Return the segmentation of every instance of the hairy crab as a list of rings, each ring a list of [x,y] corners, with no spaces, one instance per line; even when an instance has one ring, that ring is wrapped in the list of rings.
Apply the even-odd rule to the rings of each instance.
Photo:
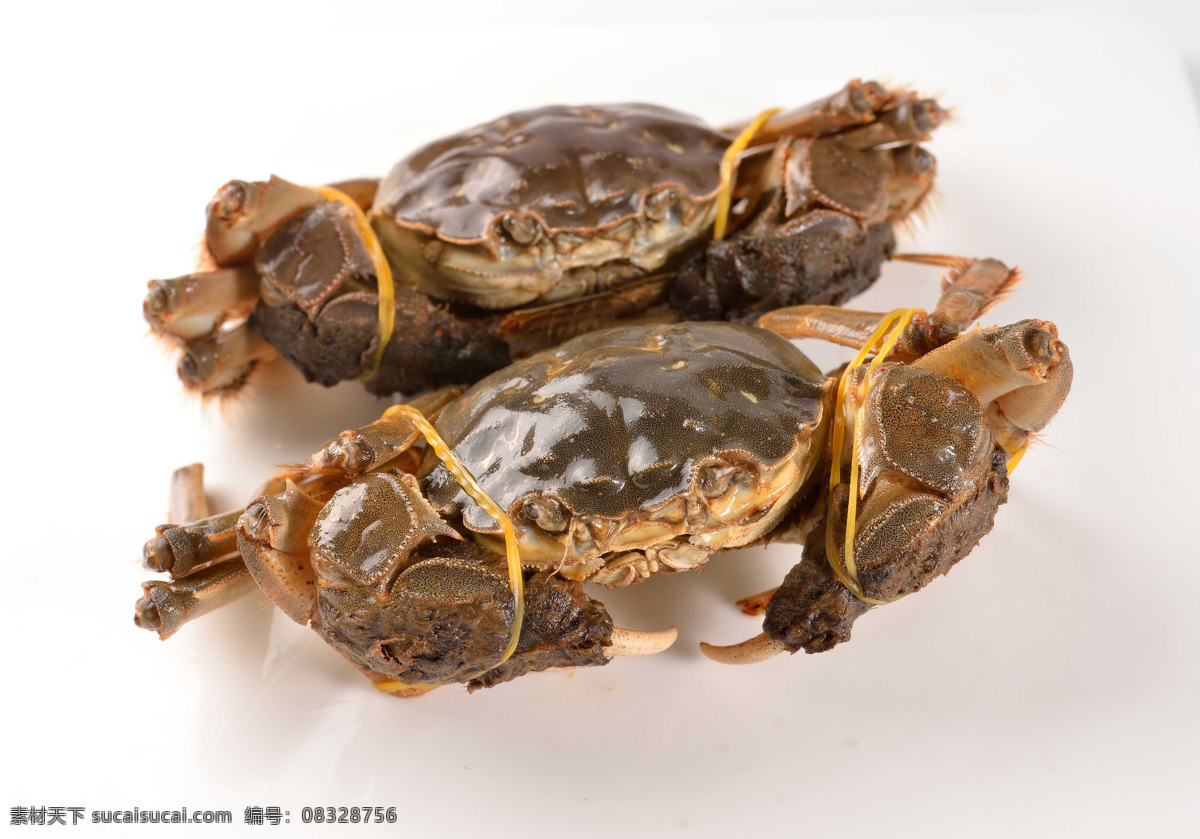
[[[205,271],[150,283],[143,310],[154,332],[183,348],[177,371],[189,390],[224,396],[239,389],[258,365],[278,354],[322,385],[359,377],[376,394],[413,393],[450,384],[469,384],[520,356],[589,330],[624,320],[750,320],[769,309],[802,303],[838,304],[869,286],[894,248],[893,224],[910,217],[933,187],[934,158],[919,145],[946,117],[935,101],[856,79],[837,93],[801,108],[718,130],[689,115],[649,104],[555,106],[520,112],[433,142],[400,161],[382,182],[366,179],[310,189],[275,177],[265,182],[232,181],[220,189],[207,208]]]
[[[330,441],[307,461],[276,475],[246,509],[188,522],[205,511],[195,468],[177,473],[176,526],[163,526],[145,548],[147,565],[176,579],[146,583],[135,621],[165,638],[187,621],[257,587],[293,619],[311,627],[383,690],[407,696],[450,682],[485,687],[535,670],[604,664],[614,655],[651,653],[671,645],[675,631],[639,632],[614,627],[603,606],[583,592],[582,582],[624,586],[657,574],[701,568],[715,552],[775,540],[803,542],[803,556],[778,589],[742,601],[748,612],[765,611],[764,634],[733,647],[704,647],[718,661],[746,664],[785,651],[822,651],[848,639],[854,620],[875,606],[915,592],[962,559],[988,530],[1007,495],[1010,471],[1030,440],[1057,413],[1070,387],[1073,366],[1053,324],[1036,320],[965,330],[1017,277],[996,260],[955,262],[935,310],[884,315],[811,304],[769,312],[755,326],[722,322],[623,326],[582,336],[489,375],[464,393],[448,388],[388,409],[379,421]],[[787,338],[817,337],[862,349],[845,369],[825,377]]]

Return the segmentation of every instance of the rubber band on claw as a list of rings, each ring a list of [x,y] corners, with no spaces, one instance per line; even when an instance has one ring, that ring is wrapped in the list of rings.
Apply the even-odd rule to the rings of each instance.
[[[832,459],[828,498],[832,500],[832,490],[841,484],[842,461],[844,444],[846,400],[849,384],[855,370],[860,367],[876,344],[883,342],[868,367],[863,380],[861,397],[857,401],[854,434],[851,450],[851,467],[844,547],[844,568],[838,562],[831,516],[827,513],[826,536],[826,556],[835,577],[860,600],[877,605],[889,602],[868,597],[864,594],[853,556],[858,495],[859,449],[863,407],[866,402],[873,375],[893,348],[914,316],[925,310],[915,308],[894,310],[886,315],[844,371],[839,381],[832,437]]]
[[[350,196],[338,189],[326,185],[312,188],[327,200],[340,202],[350,208],[354,213],[358,229],[372,261],[378,285],[378,343],[370,366],[361,378],[370,380],[378,373],[385,351],[394,331],[395,311],[395,293],[393,276],[379,239],[362,208]]]
[[[504,535],[510,587],[514,598],[514,617],[509,641],[498,661],[468,678],[474,679],[494,669],[509,659],[516,650],[524,620],[524,581],[515,527],[511,519],[485,492],[474,477],[448,446],[437,431],[421,412],[409,405],[401,404],[390,408],[384,413],[385,417],[403,415],[413,423],[437,456],[468,496],[499,524]],[[404,685],[408,689],[414,685]],[[387,691],[387,687],[378,688]]]

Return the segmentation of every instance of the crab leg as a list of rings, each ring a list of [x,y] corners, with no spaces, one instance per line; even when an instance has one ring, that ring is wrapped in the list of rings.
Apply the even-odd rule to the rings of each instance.
[[[201,566],[235,554],[237,550],[235,526],[242,511],[238,510],[220,514],[178,526],[168,525],[159,527],[156,536],[145,544],[143,554],[145,567],[156,572],[169,573],[173,579],[179,579],[190,574]]]
[[[173,524],[181,524],[209,517],[208,504],[204,494],[203,479],[203,464],[195,463],[180,468],[173,473],[171,481],[168,521]]]
[[[906,94],[898,99],[894,106],[882,111],[874,122],[839,133],[838,142],[847,148],[866,149],[886,144],[923,141],[946,120],[947,114],[933,98],[920,99],[914,94]]]
[[[150,281],[143,307],[144,315],[154,332],[161,335],[190,340],[204,337],[214,332],[230,311],[250,310],[258,299],[259,287],[258,275],[251,265],[186,275],[172,279]]]
[[[235,559],[215,564],[177,582],[150,581],[143,583],[144,596],[135,605],[135,623],[138,627],[157,632],[161,640],[175,633],[183,624],[228,604],[255,590],[256,586],[243,560]]]
[[[378,178],[361,178],[331,183],[328,186],[348,196],[364,211],[369,211],[374,202],[380,181]]]
[[[1020,278],[1020,273],[993,259],[974,260],[949,257],[917,255],[898,255],[893,258],[952,267],[942,282],[943,293],[933,312],[915,315],[889,356],[898,360],[911,360],[953,340],[991,307],[1004,298]],[[862,347],[879,325],[885,314],[828,306],[805,305],[779,309],[761,316],[755,325],[790,339],[815,338],[854,348]]]
[[[303,210],[325,199],[316,190],[291,183],[273,175],[268,182],[231,181],[220,188],[208,205],[207,216],[206,242],[211,255],[219,266],[229,266],[249,260],[261,242],[283,223]]]
[[[621,323],[648,322],[671,322],[679,317],[674,310],[660,306],[666,299],[675,274],[667,274],[648,277],[611,290],[576,299],[512,311],[502,321],[499,332],[503,337],[520,340],[512,344],[518,352],[531,352],[566,340],[581,334]]]
[[[877,110],[887,106],[894,97],[880,83],[855,79],[833,94],[808,104],[779,114],[771,118],[755,136],[754,145],[770,144],[784,136],[801,137],[817,135],[841,128],[869,123],[876,118]],[[750,123],[750,119],[721,128],[723,132],[737,137]]]
[[[275,349],[245,323],[235,327],[187,344],[178,366],[178,374],[185,386],[206,394],[235,389],[243,383],[257,364],[277,357]]]
[[[288,482],[285,492],[280,496],[264,496],[248,506],[237,522],[237,543],[254,582],[290,617],[302,625],[307,623],[316,605],[315,575],[309,559],[308,537],[323,504]]]
[[[753,616],[761,615],[765,610],[767,605],[778,589],[778,586],[768,590],[738,600],[736,605],[746,614]]]
[[[399,413],[385,413],[381,418],[359,429],[344,431],[312,455],[307,462],[289,474],[341,474],[354,476],[377,470],[385,466],[394,467],[396,458],[412,450],[412,446],[422,439],[420,432],[409,418]],[[431,421],[435,421],[442,411],[462,393],[461,388],[447,387],[421,396],[407,403]],[[414,471],[419,462],[408,464],[406,471]]]

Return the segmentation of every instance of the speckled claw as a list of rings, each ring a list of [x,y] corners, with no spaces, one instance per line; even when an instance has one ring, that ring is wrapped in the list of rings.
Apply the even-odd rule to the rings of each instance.
[[[614,657],[637,656],[650,655],[664,651],[673,645],[678,635],[675,626],[661,631],[643,631],[614,627],[612,631],[612,644],[605,649],[606,655]]]
[[[786,650],[785,646],[762,633],[744,642],[728,646],[717,646],[704,643],[699,644],[702,653],[710,659],[718,663],[736,665],[754,664],[771,659]]]

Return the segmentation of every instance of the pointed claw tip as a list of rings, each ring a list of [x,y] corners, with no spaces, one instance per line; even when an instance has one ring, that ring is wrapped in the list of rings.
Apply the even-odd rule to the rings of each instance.
[[[605,654],[611,657],[624,656],[641,656],[653,654],[666,650],[676,641],[678,634],[674,625],[662,631],[646,631],[632,630],[614,626],[610,646],[605,650]]]
[[[780,642],[770,638],[763,632],[756,636],[741,643],[727,646],[718,646],[700,642],[700,650],[705,656],[718,663],[736,665],[753,664],[768,660],[785,651],[786,647]]]

